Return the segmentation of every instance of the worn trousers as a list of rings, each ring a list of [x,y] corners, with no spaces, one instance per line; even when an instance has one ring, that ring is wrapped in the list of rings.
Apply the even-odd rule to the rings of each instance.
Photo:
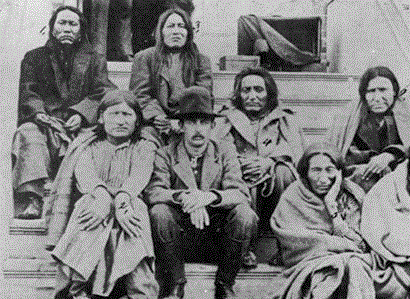
[[[196,228],[190,221],[190,215],[183,212],[181,206],[174,204],[156,204],[150,209],[150,213],[157,270],[156,276],[162,293],[167,292],[164,288],[172,288],[177,284],[182,284],[186,282],[184,264],[187,253],[202,255],[205,247],[217,249],[216,255],[218,267],[216,275],[216,280],[231,287],[234,283],[242,263],[242,255],[247,249],[251,237],[257,229],[258,217],[248,203],[243,203],[230,208],[206,207],[210,218],[210,225],[201,230]],[[197,247],[202,244],[212,245]]]

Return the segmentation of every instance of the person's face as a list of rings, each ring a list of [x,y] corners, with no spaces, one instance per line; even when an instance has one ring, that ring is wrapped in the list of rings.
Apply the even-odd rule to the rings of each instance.
[[[246,111],[251,112],[258,112],[265,107],[267,100],[267,96],[266,85],[263,77],[256,75],[248,75],[242,79],[241,86],[241,98],[243,102],[243,106]]]
[[[80,38],[80,19],[78,14],[69,10],[64,10],[59,12],[56,19],[52,33],[55,38],[63,44],[71,44]]]
[[[337,170],[336,166],[334,165],[329,157],[325,155],[316,155],[310,158],[309,164],[308,175],[308,180],[313,192],[318,196],[322,196],[326,195],[335,181]]]
[[[162,31],[162,33],[165,45],[170,48],[181,48],[185,45],[187,38],[188,30],[186,29],[186,25],[184,21],[180,15],[175,13],[169,16],[165,22]]]
[[[187,144],[193,147],[199,148],[203,146],[208,143],[209,139],[214,123],[212,119],[203,118],[193,119],[188,119],[184,120],[183,123],[182,128],[184,132],[184,137]]]
[[[109,107],[105,110],[100,119],[100,122],[104,125],[104,129],[107,135],[108,140],[113,143],[117,143],[121,141],[125,140],[131,136],[135,130],[137,125],[137,116],[134,110],[125,103],[121,103]]]
[[[391,82],[388,78],[384,77],[376,77],[369,81],[369,82],[365,96],[369,108],[372,112],[377,114],[386,112],[392,105],[394,101],[394,93],[393,86]]]

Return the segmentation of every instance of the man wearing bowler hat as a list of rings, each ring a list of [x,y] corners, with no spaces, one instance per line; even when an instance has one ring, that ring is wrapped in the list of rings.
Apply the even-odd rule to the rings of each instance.
[[[243,254],[249,244],[250,237],[257,227],[257,216],[250,206],[250,198],[247,187],[242,178],[240,166],[234,146],[230,143],[220,143],[210,140],[211,131],[214,126],[214,119],[217,115],[213,113],[211,96],[208,90],[202,87],[194,86],[183,91],[180,98],[180,110],[173,116],[179,120],[183,132],[180,138],[163,148],[157,151],[152,179],[147,189],[148,200],[151,205],[150,211],[157,268],[157,279],[161,287],[160,298],[183,298],[186,281],[184,267],[185,253],[192,252],[195,244],[194,256],[202,254],[205,248],[218,248],[216,258],[218,266],[215,283],[215,298],[237,298],[232,288],[241,265]]]

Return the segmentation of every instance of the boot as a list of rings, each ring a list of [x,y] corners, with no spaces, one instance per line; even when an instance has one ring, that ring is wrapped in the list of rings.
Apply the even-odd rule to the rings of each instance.
[[[238,298],[232,288],[220,281],[216,281],[215,284],[215,299],[225,299]]]
[[[177,244],[178,242],[162,242],[156,247],[161,246],[160,253],[158,251],[156,265],[157,269],[157,280],[160,286],[160,298],[173,298],[172,295],[176,298],[183,298],[184,292],[184,286],[186,282],[185,274],[185,270],[183,256],[181,248],[181,244]]]
[[[28,194],[24,194],[26,202],[28,202],[28,205],[24,211],[17,216],[17,218],[22,219],[40,219],[42,214],[42,208],[43,202],[40,196],[36,194],[29,192],[26,193]]]
[[[184,297],[184,288],[186,283],[186,279],[181,279],[181,280],[177,282],[173,289],[172,288],[170,295],[164,298],[165,299],[179,299]]]
[[[216,275],[215,287],[215,298],[236,298],[234,293],[232,288],[235,282],[236,277],[242,265],[243,259],[242,259],[244,252],[249,246],[249,240],[241,241],[234,240],[226,237],[223,240],[223,247],[222,253],[224,254],[220,258]]]

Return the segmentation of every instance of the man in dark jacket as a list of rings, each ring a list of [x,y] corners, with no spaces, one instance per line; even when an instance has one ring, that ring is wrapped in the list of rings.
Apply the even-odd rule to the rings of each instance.
[[[13,140],[12,156],[13,186],[17,217],[25,219],[41,218],[42,197],[46,194],[47,188],[57,171],[64,150],[70,141],[81,129],[94,123],[98,104],[103,95],[109,90],[117,87],[108,79],[107,66],[105,58],[94,52],[87,38],[86,31],[86,20],[78,9],[67,6],[62,6],[55,11],[49,22],[50,36],[45,46],[27,52],[21,64],[21,70],[18,107],[18,128]]]
[[[215,283],[215,298],[236,298],[232,288],[242,262],[242,256],[249,244],[250,238],[257,226],[257,216],[250,206],[250,198],[247,187],[243,180],[239,162],[233,143],[218,143],[210,140],[211,129],[215,126],[210,92],[205,87],[193,86],[181,93],[179,112],[174,116],[180,119],[183,135],[156,153],[153,176],[147,190],[147,197],[149,202],[157,270],[157,279],[160,285],[160,298],[182,298],[186,281],[184,267],[185,253],[192,252],[192,246],[197,247],[193,255],[208,254],[212,252],[206,249],[218,248],[218,267]]]

